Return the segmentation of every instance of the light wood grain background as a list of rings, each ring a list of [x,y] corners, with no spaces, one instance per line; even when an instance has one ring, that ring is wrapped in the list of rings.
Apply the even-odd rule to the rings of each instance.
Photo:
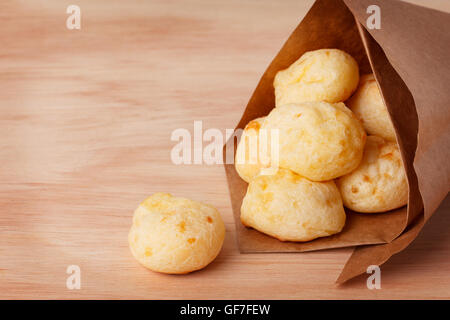
[[[411,246],[382,266],[382,290],[366,289],[366,276],[361,276],[340,287],[335,286],[334,282],[351,251],[347,249],[298,254],[240,254],[237,248],[231,209],[223,167],[202,165],[176,166],[170,161],[171,133],[176,128],[193,129],[193,120],[203,120],[203,128],[234,128],[260,76],[288,36],[312,4],[312,0],[270,1],[154,1],[80,1],[2,1],[0,5],[0,164],[0,298],[142,298],[146,299],[185,298],[315,298],[450,298],[450,203],[449,198]],[[227,234],[223,250],[215,262],[204,270],[183,276],[171,276],[154,273],[142,267],[132,258],[127,245],[127,236],[134,208],[147,196],[156,191],[163,191],[209,203],[219,208],[226,223]],[[65,25],[68,4],[79,4],[82,14],[81,30],[68,30]],[[82,290],[66,290],[66,267],[78,264],[81,268]],[[413,1],[449,12],[450,3],[446,0]]]

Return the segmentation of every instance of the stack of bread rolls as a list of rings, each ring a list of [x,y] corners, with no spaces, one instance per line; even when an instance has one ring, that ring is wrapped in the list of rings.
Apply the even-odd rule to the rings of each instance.
[[[337,49],[322,49],[305,53],[287,69],[279,71],[274,79],[275,99],[275,108],[265,117],[254,119],[247,124],[237,148],[235,163],[236,170],[242,179],[249,183],[241,208],[241,220],[243,224],[283,241],[307,241],[341,232],[344,227],[346,218],[344,207],[360,213],[377,213],[389,211],[407,204],[408,189],[406,176],[395,135],[395,131],[373,75],[359,75],[359,67],[354,58],[345,52]],[[262,139],[262,131],[266,137],[276,131],[278,140],[275,146],[270,138]],[[268,172],[267,167],[277,167]],[[255,144],[258,150],[250,150]],[[277,157],[275,162],[273,157],[275,150]]]

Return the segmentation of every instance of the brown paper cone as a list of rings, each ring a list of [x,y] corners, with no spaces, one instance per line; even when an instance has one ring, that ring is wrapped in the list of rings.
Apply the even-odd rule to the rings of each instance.
[[[410,186],[408,209],[410,226],[400,237],[387,244],[355,248],[354,252],[346,264],[337,282],[342,283],[364,272],[369,265],[380,265],[405,248],[415,239],[426,222],[436,210],[450,190],[450,167],[448,163],[450,156],[450,96],[448,89],[450,78],[448,63],[450,56],[450,15],[445,13],[397,1],[344,0],[357,19],[374,71],[395,126],[405,164],[414,167],[407,170],[410,174],[415,169],[418,185]],[[398,128],[407,127],[411,119],[395,115],[402,100],[395,97],[404,90],[397,90],[389,81],[396,77],[400,78],[411,93],[418,118],[418,138],[404,136]],[[363,26],[367,18],[366,9],[371,3],[380,6],[382,16],[381,21],[382,25],[380,30],[366,30]],[[413,159],[408,159],[408,150],[413,150]],[[423,201],[424,211],[419,212],[420,200]],[[408,176],[409,183],[415,177]],[[414,143],[418,145],[414,151]]]
[[[307,51],[323,48],[339,48],[351,54],[358,62],[362,73],[374,72],[395,128],[403,160],[407,173],[409,188],[409,199],[407,207],[380,214],[358,214],[347,210],[347,224],[340,234],[303,243],[281,242],[242,225],[240,221],[240,207],[248,185],[239,177],[232,164],[225,165],[236,226],[240,252],[298,252],[352,246],[359,246],[347,263],[338,281],[342,282],[365,271],[369,264],[382,264],[393,254],[407,246],[417,235],[423,225],[423,208],[425,203],[425,221],[436,209],[449,190],[450,182],[450,169],[445,160],[450,159],[449,118],[449,96],[445,89],[449,75],[446,69],[450,40],[446,32],[450,20],[448,14],[395,1],[337,0],[317,0],[303,20],[291,35],[262,77],[247,106],[237,128],[243,128],[251,119],[267,115],[274,106],[273,78],[278,71],[286,68]],[[372,3],[381,7],[381,30],[368,32],[364,27],[367,16],[366,9]],[[226,150],[236,150],[235,140],[230,140],[224,147],[224,160]],[[429,28],[422,25],[428,18],[433,25]],[[409,25],[418,21],[422,21],[413,28]],[[428,75],[432,69],[433,76]]]

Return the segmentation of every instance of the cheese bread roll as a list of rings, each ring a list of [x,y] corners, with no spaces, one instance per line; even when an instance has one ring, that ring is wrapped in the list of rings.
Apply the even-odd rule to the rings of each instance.
[[[259,134],[261,126],[264,121],[265,117],[261,117],[253,120],[248,123],[244,130],[236,151],[235,166],[236,170],[241,178],[249,183],[251,179],[259,173],[262,168],[268,167],[270,163],[269,156],[269,149],[265,147],[266,153],[260,144]]]
[[[339,191],[333,181],[323,182],[313,182],[281,167],[275,175],[257,175],[250,183],[241,208],[241,221],[245,225],[283,241],[308,241],[320,237],[330,236],[341,231],[344,226],[346,217]]]
[[[395,131],[386,107],[384,103],[379,89],[374,76],[371,74],[362,77],[358,88],[354,95],[348,100],[347,105],[362,122],[364,128],[369,135],[376,135],[388,140],[394,141],[396,140]]]
[[[271,112],[266,118],[263,128],[269,131],[279,129],[279,143],[278,147],[279,157],[279,166],[293,171],[313,181],[324,181],[333,179],[353,171],[359,164],[362,157],[366,135],[360,122],[343,103],[331,104],[324,102],[309,102],[300,104],[290,104],[275,108]]]
[[[225,228],[219,212],[213,207],[209,205],[183,198],[174,197],[166,193],[155,193],[141,203],[134,213],[133,224],[129,233],[129,246],[134,257],[144,266],[154,271],[173,274],[184,274],[203,268],[215,259],[221,249],[225,235]]]
[[[306,102],[307,101],[324,101],[332,103],[342,102],[348,99],[356,89],[359,81],[359,70],[358,65],[354,58],[342,50],[334,49],[320,49],[322,50],[311,51],[304,54],[288,68],[277,73],[274,80],[276,103],[277,107],[285,104]]]
[[[363,159],[361,163],[357,169],[349,174],[344,176],[337,180],[337,185],[340,190],[344,204],[346,207],[355,211],[371,213],[376,212],[383,212],[398,208],[405,205],[408,199],[408,186],[407,179],[398,147],[396,143],[387,141],[378,136],[369,136],[365,148]]]

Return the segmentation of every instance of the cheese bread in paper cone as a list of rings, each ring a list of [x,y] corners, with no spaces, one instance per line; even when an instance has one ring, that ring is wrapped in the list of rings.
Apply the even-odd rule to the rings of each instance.
[[[283,242],[246,227],[240,221],[240,209],[248,184],[239,177],[233,164],[225,164],[225,168],[237,232],[239,248],[242,253],[272,252],[299,252],[346,247],[355,247],[354,252],[345,265],[337,281],[341,283],[366,271],[369,265],[381,265],[394,254],[404,249],[415,239],[425,223],[436,210],[450,189],[450,167],[448,163],[450,156],[450,95],[447,87],[450,82],[448,63],[450,52],[450,14],[394,0],[317,0],[286,42],[262,76],[236,128],[243,129],[247,123],[254,119],[265,116],[276,106],[273,82],[278,71],[286,69],[308,51],[330,48],[340,49],[351,55],[358,63],[360,75],[373,73],[392,122],[408,182],[408,205],[386,213],[362,214],[346,209],[347,220],[344,229],[338,234],[306,242]],[[381,29],[367,29],[366,22],[369,15],[366,9],[371,5],[378,5],[381,11]],[[235,140],[229,140],[224,147],[224,161],[227,153],[236,151]]]

